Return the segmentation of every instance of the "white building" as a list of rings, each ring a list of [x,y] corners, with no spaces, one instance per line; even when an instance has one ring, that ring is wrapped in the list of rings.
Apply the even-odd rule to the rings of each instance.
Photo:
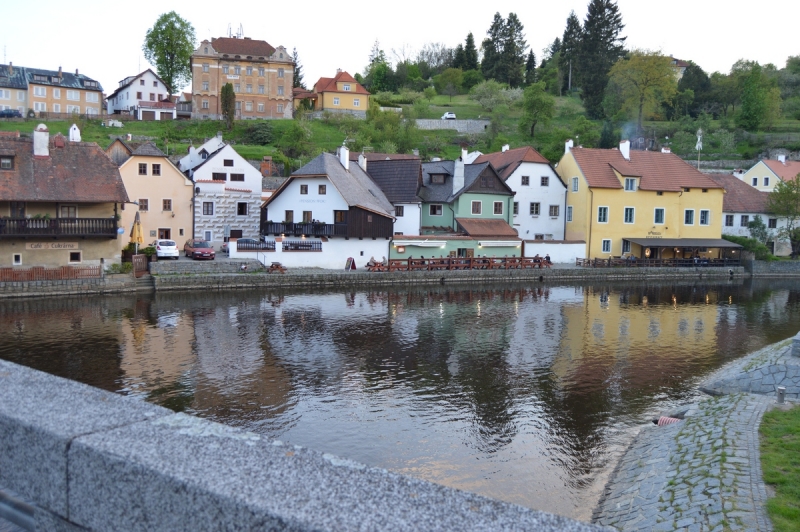
[[[120,81],[119,86],[107,99],[107,110],[109,114],[130,114],[136,116],[140,120],[176,120],[176,105],[172,101],[167,87],[163,80],[149,69],[135,76],[130,76]]]
[[[563,240],[565,232],[567,185],[562,182],[547,159],[530,146],[513,149],[504,146],[504,151],[481,155],[475,160],[475,164],[490,162],[501,178],[515,192],[513,226],[523,240]]]

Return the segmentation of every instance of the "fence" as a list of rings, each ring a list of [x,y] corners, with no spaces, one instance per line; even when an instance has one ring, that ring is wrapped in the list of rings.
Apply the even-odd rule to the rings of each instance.
[[[740,259],[636,259],[610,258],[606,259],[596,258],[576,258],[576,266],[597,268],[616,267],[709,267],[732,267],[741,265]]]
[[[239,251],[276,251],[276,245],[275,241],[261,241],[249,242],[236,241],[236,249]]]
[[[523,258],[470,257],[466,258],[448,257],[449,258],[415,259],[389,259],[388,264],[380,263],[373,265],[367,265],[368,271],[407,271],[472,270],[487,269],[485,270],[501,269],[550,268],[553,264],[545,259]]]
[[[0,237],[48,236],[105,237],[114,238],[117,234],[117,221],[113,218],[56,218],[52,219],[36,218],[6,218],[0,220]]]
[[[102,271],[100,266],[64,266],[57,268],[34,267],[25,269],[13,268],[0,268],[0,282],[46,281],[51,280],[88,279],[102,277]]]
[[[322,242],[316,241],[307,241],[303,240],[297,241],[290,240],[288,241],[282,241],[282,252],[293,251],[307,251],[322,252]]]

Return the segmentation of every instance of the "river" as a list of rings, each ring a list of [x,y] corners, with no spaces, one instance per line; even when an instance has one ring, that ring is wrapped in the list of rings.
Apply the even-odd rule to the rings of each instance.
[[[667,283],[596,283],[577,285],[526,284],[308,292],[271,290],[187,292],[160,295],[32,299],[0,302],[0,358],[254,432],[409,475],[530,507],[588,521],[615,462],[640,427],[662,411],[694,399],[698,380],[712,370],[751,351],[796,334],[800,328],[800,281],[736,281],[715,284]]]

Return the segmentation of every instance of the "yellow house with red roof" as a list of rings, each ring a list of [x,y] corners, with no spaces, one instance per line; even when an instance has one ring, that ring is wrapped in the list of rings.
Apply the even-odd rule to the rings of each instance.
[[[622,142],[619,149],[602,149],[574,148],[569,140],[564,154],[555,171],[567,185],[566,218],[566,240],[586,240],[586,258],[634,257],[641,259],[699,258],[704,259],[733,258],[739,246],[721,239],[722,229],[724,188],[671,152],[631,151],[629,141]]]
[[[316,93],[316,110],[322,110],[366,112],[369,108],[370,93],[348,73],[338,69],[336,76],[332,78],[320,78],[314,86],[314,93]]]

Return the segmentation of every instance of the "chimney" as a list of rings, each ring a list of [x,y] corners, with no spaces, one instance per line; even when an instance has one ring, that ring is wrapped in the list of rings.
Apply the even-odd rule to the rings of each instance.
[[[9,62],[9,74],[12,75],[13,75],[14,71],[13,66],[13,62]]]
[[[34,131],[34,156],[39,157],[49,157],[49,130],[45,124],[39,124]]]
[[[667,147],[662,147],[661,152],[662,153],[671,153],[671,148]]]
[[[58,77],[61,78],[62,76],[62,68],[63,67],[59,66],[58,73]]]
[[[453,184],[453,194],[455,194],[464,187],[465,174],[464,161],[461,157],[455,161],[454,167]]]
[[[461,153],[461,160],[465,162],[466,160],[467,162],[468,156],[469,154],[467,149],[466,148],[462,148]]]
[[[267,176],[271,175],[272,160],[272,156],[264,156],[260,165],[260,171],[263,176]]]
[[[417,157],[419,157],[419,149],[416,149],[416,148],[412,150],[413,155]]]
[[[779,162],[785,165],[786,163],[786,156],[782,154],[781,154],[777,156]]]
[[[131,140],[132,142],[132,134],[128,133],[126,136],[126,140],[130,142]]]
[[[507,144],[503,145],[501,149],[503,153],[504,152],[508,151],[510,148],[511,147]]]
[[[619,149],[621,153],[625,160],[630,161],[630,141],[628,140],[622,140],[619,145]]]
[[[349,149],[344,145],[339,148],[339,158],[340,162],[345,169],[349,171]]]
[[[72,142],[81,142],[81,134],[79,129],[77,125],[75,124],[74,124],[70,127],[69,132],[69,141]]]
[[[565,155],[570,152],[571,149],[573,148],[574,144],[572,139],[568,139],[565,143]]]
[[[221,141],[223,137],[223,135],[221,131],[218,131],[216,135],[217,138]]]
[[[336,73],[339,74],[342,72],[341,68],[337,68]]]
[[[78,76],[79,75],[79,71],[76,67],[75,76]]]
[[[362,153],[363,154],[359,154],[358,160],[358,164],[366,173],[367,171],[367,160],[364,154]]]

